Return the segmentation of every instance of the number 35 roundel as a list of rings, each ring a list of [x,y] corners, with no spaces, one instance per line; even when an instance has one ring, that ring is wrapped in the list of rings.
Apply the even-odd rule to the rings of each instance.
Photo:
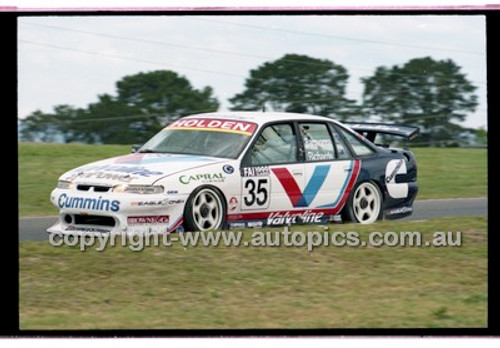
[[[243,199],[242,204],[242,209],[266,209],[269,205],[269,198],[270,186],[269,177],[261,177],[255,178],[249,177],[251,178],[244,178],[242,184],[242,195]]]

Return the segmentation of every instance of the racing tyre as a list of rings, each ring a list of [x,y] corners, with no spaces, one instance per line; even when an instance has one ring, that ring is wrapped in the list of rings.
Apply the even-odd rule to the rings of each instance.
[[[346,206],[342,214],[344,219],[363,224],[370,224],[382,218],[382,195],[377,185],[368,181],[357,185],[350,195]]]
[[[187,202],[185,210],[184,219],[187,231],[207,231],[221,228],[225,220],[226,210],[225,200],[224,199],[218,190],[208,187],[202,187],[195,190],[190,196]]]

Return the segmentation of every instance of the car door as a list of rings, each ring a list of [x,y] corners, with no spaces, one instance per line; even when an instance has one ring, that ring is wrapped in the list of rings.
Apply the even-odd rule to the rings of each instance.
[[[299,150],[297,128],[293,122],[279,122],[264,126],[242,161],[241,174],[241,213],[243,219],[266,219],[268,224],[282,224],[278,221],[285,223],[292,217],[293,211],[302,209],[302,192],[304,188],[304,167]]]
[[[359,172],[359,162],[352,158],[351,153],[338,133],[325,122],[299,122],[298,127],[304,147],[305,186],[303,195],[305,205],[310,209],[319,209],[318,212],[327,215],[337,214],[342,207],[354,183]]]

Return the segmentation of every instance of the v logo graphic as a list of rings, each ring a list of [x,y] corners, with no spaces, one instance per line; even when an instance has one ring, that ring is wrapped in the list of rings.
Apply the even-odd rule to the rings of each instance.
[[[306,186],[303,192],[302,192],[297,183],[287,168],[272,168],[272,172],[276,175],[294,207],[308,207],[312,202],[323,184],[330,169],[330,165],[317,165],[315,168],[312,176]]]

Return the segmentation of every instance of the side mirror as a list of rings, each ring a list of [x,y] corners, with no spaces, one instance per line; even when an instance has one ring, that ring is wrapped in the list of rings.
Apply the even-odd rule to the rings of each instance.
[[[143,146],[140,144],[135,144],[133,145],[132,145],[131,149],[131,153],[135,153]]]

